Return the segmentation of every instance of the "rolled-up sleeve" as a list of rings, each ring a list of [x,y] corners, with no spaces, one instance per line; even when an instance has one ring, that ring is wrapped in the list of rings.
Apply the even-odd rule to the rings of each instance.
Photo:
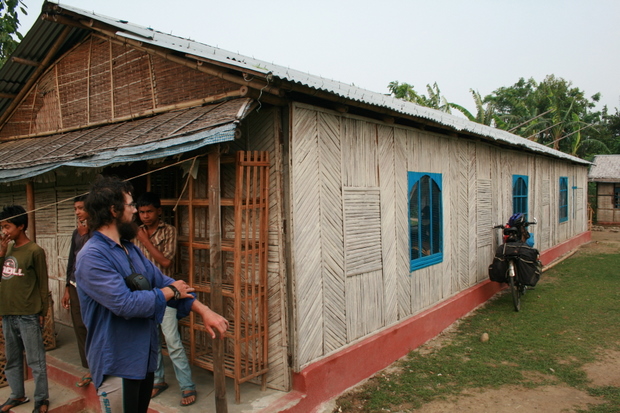
[[[165,305],[172,307],[177,309],[177,318],[181,318],[186,317],[190,313],[192,305],[195,299],[195,294],[192,294],[193,298],[187,298],[179,300],[170,300],[166,303],[163,293],[160,289],[172,284],[175,280],[174,279],[163,274],[159,268],[152,262],[142,254],[140,254],[142,261],[142,266],[143,264],[147,272],[153,272],[153,286],[161,297]],[[163,318],[163,311],[162,316]]]

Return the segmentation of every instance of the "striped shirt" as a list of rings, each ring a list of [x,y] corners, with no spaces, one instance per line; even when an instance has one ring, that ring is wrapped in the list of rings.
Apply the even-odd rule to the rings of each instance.
[[[149,237],[150,240],[155,247],[168,259],[172,261],[175,257],[177,245],[177,232],[174,226],[167,224],[160,220],[157,228]],[[132,241],[152,263],[161,270],[163,274],[171,277],[174,273],[174,263],[167,268],[163,268],[160,264],[156,262],[145,246],[136,238]],[[142,224],[141,228],[145,226]]]

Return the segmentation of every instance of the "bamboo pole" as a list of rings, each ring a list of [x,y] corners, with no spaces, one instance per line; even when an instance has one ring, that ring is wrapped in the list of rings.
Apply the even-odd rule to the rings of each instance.
[[[39,67],[40,65],[40,63],[32,60],[21,58],[13,56],[11,59],[14,62],[19,64],[31,66],[35,67]]]
[[[243,195],[244,181],[244,162],[248,153],[244,151],[238,151],[236,155],[237,160],[235,170],[234,219],[235,230],[234,247],[235,252],[234,267],[234,298],[235,302],[233,319],[235,320],[234,341],[234,374],[235,400],[238,404],[240,400],[240,390],[239,381],[241,377],[241,359],[242,355],[241,350],[241,308],[242,298],[241,291],[242,285],[241,281],[243,268],[241,264],[242,258],[241,252],[246,250],[242,249],[242,231],[243,227],[242,222],[242,218],[244,199]]]
[[[88,64],[87,71],[87,83],[86,94],[87,96],[86,101],[86,105],[87,123],[90,123],[91,115],[90,109],[91,93],[90,83],[92,74],[92,56],[93,40],[92,36],[89,40]]]
[[[115,106],[114,95],[114,63],[113,46],[112,42],[109,42],[109,60],[108,65],[109,63],[110,83],[110,119],[114,119],[115,115],[114,104]]]
[[[60,94],[59,81],[58,76],[59,78],[58,69],[58,65],[54,66],[54,77],[56,92],[56,98],[58,105],[58,112],[59,116],[58,116],[60,124],[60,129],[63,129],[63,112],[61,98]]]
[[[29,238],[34,242],[36,242],[36,223],[34,210],[35,210],[34,185],[33,181],[28,181],[26,185],[26,193],[28,217]]]
[[[39,85],[38,83],[33,87],[35,88],[35,92],[32,100],[32,104],[30,110],[30,120],[28,129],[29,133],[29,135],[32,134],[33,130],[36,125],[36,110],[37,98],[39,97],[38,88],[39,90]]]
[[[156,87],[154,83],[155,75],[153,66],[152,57],[151,55],[147,55],[148,59],[149,72],[150,82],[151,91],[152,107],[154,111],[157,107],[157,102],[155,93]]]
[[[210,263],[211,297],[211,309],[217,313],[223,315],[224,311],[222,291],[222,266],[221,245],[222,241],[221,224],[221,199],[220,176],[220,146],[216,145],[208,155],[208,171],[209,221]],[[215,386],[216,413],[227,413],[226,386],[226,378],[224,364],[224,340],[220,336],[213,340],[213,367]]]
[[[189,285],[194,288],[195,286],[195,256],[194,245],[196,237],[195,234],[195,208],[194,199],[196,179],[192,178],[191,174],[188,174],[188,241],[189,249],[188,253],[189,267]],[[193,362],[197,358],[196,349],[196,314],[193,312],[190,313],[190,358]],[[179,195],[182,197],[183,193]]]

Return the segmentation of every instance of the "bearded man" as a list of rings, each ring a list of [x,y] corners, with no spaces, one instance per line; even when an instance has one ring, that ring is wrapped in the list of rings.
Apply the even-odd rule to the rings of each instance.
[[[77,255],[76,276],[83,319],[87,329],[86,350],[88,362],[101,404],[101,411],[108,412],[146,413],[150,402],[155,370],[157,366],[158,331],[157,326],[161,323],[167,306],[175,308],[181,318],[193,311],[202,317],[205,327],[213,339],[217,331],[222,339],[228,327],[228,321],[200,302],[191,294],[194,290],[182,280],[175,280],[164,275],[131,241],[136,235],[138,229],[133,217],[137,211],[132,196],[133,188],[131,184],[112,177],[99,177],[93,185],[85,201],[85,208],[90,218],[88,222],[91,238]]]

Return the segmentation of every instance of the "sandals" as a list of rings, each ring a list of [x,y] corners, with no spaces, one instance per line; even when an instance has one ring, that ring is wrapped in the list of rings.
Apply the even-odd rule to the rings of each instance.
[[[35,405],[33,411],[33,413],[47,413],[49,409],[49,400],[44,400],[40,401],[35,401]],[[42,412],[41,407],[45,406],[45,410],[43,410]]]
[[[75,383],[76,387],[86,387],[92,382],[92,378],[90,374],[91,373],[87,373],[79,381]]]
[[[180,405],[183,406],[189,406],[194,404],[197,400],[197,392],[194,390],[184,390],[186,391],[182,391],[182,397]],[[194,397],[194,400],[188,403],[183,403],[184,400],[191,397]]]
[[[0,405],[0,412],[10,412],[14,408],[30,401],[28,397],[22,397],[24,398],[15,399],[9,398],[4,404]],[[42,400],[40,401],[36,401],[34,406],[33,413],[47,413],[49,409],[49,400]],[[41,411],[41,407],[45,406],[45,410]]]
[[[151,398],[154,398],[161,394],[161,393],[167,389],[168,389],[169,385],[167,383],[163,382],[164,383],[157,383],[153,385],[153,390],[151,396]]]
[[[11,398],[7,399],[7,400],[4,404],[0,405],[0,411],[3,412],[8,412],[13,408],[22,404],[26,403],[30,401],[28,397],[23,397],[21,398],[13,399]]]

